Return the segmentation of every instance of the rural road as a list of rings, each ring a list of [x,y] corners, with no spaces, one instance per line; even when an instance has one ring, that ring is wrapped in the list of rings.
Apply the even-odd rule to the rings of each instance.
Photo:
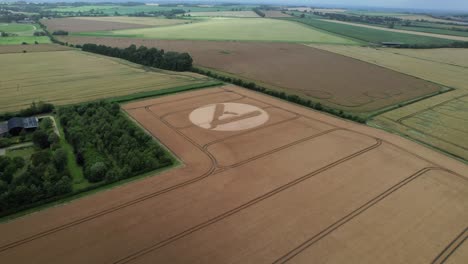
[[[59,137],[61,136],[59,131],[57,127],[56,121],[54,117],[50,115],[45,115],[43,116],[37,116],[39,119],[44,118],[49,118],[51,119],[53,123],[54,131]]]
[[[374,29],[393,32],[410,34],[437,38],[448,39],[462,41],[468,41],[468,37],[456,36],[429,33],[412,31],[396,29],[385,28],[374,26],[360,24],[356,23],[340,21],[335,20],[321,19],[323,21],[341,24],[343,24],[361,27]]]
[[[10,150],[26,147],[31,146],[34,144],[31,142],[26,142],[24,143],[16,144],[12,146],[4,148],[0,148],[0,156],[4,155],[6,154],[6,150]]]

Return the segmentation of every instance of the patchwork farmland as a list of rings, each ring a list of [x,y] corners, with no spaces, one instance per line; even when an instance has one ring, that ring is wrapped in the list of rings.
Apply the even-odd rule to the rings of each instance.
[[[183,24],[188,22],[186,20],[176,19],[168,19],[128,17],[79,17],[75,18],[66,18],[46,19],[40,20],[47,28],[51,32],[62,30],[69,32],[98,31],[116,30],[153,27]]]
[[[8,2],[0,5],[0,263],[75,264],[231,263],[414,264],[464,264],[468,256],[468,106],[468,13],[432,12],[421,14],[409,9],[347,8],[322,8],[261,4],[136,3],[107,3],[53,2],[44,3]]]
[[[0,74],[0,90],[2,94],[0,98],[0,111],[15,111],[25,108],[34,101],[45,101],[60,105],[69,104],[148,91],[159,90],[206,83],[209,79],[203,76],[189,73],[177,73],[165,71],[155,71],[121,60],[98,56],[76,51],[61,51],[59,52],[43,52],[4,54],[0,54],[0,66],[2,70]]]
[[[214,40],[259,41],[282,42],[296,42],[317,43],[340,44],[356,44],[356,41],[312,28],[295,22],[272,19],[246,18],[211,18],[206,20],[194,23],[169,27],[147,28],[109,31],[87,32],[76,33],[76,35],[87,36],[96,36],[119,37],[156,39],[172,39],[195,40]]]
[[[468,125],[465,117],[468,113],[466,106],[466,96],[468,96],[468,72],[465,57],[468,51],[457,49],[440,49],[427,51],[421,50],[388,50],[354,47],[324,46],[314,46],[316,47],[379,65],[456,89],[450,92],[411,104],[375,117],[370,124],[407,136],[463,159],[468,160]]]
[[[375,129],[343,121],[278,100],[232,86],[220,87],[131,103],[124,106],[128,114],[159,139],[184,161],[186,166],[139,182],[92,196],[0,226],[0,260],[25,262],[31,254],[38,263],[81,263],[90,257],[100,262],[127,263],[168,262],[172,263],[199,262],[276,262],[292,261],[304,263],[356,258],[360,256],[368,262],[377,262],[384,253],[388,264],[402,259],[398,252],[405,248],[404,262],[433,261],[453,240],[456,246],[463,242],[456,239],[465,228],[468,215],[463,206],[467,201],[468,180],[464,174],[466,166],[416,144]],[[205,125],[213,121],[214,105],[231,112],[230,104],[250,105],[256,114],[243,113],[244,117],[226,119],[222,113],[215,127]],[[376,229],[406,243],[394,243],[384,247],[374,241],[374,232],[363,232]],[[44,245],[68,251],[65,256],[54,250],[42,250]],[[342,249],[358,243],[363,253]],[[381,225],[391,214],[393,224],[381,229]],[[340,245],[328,242],[335,237],[342,237]],[[130,225],[119,219],[136,219]],[[208,243],[218,237],[224,237],[219,243]],[[411,232],[400,229],[401,224],[410,228]],[[131,237],[131,245],[123,242]],[[190,118],[197,111],[203,114]],[[425,199],[414,199],[415,194]],[[348,236],[359,232],[361,236]],[[101,254],[110,250],[113,254]]]
[[[158,47],[169,50],[186,51],[193,55],[195,64],[206,68],[246,79],[276,90],[290,92],[335,108],[359,114],[368,115],[377,110],[441,91],[441,86],[379,67],[342,56],[297,44],[223,42],[142,40],[119,38],[119,39],[67,37],[63,39],[71,43],[93,43],[124,47],[128,46],[133,43],[150,47]]]

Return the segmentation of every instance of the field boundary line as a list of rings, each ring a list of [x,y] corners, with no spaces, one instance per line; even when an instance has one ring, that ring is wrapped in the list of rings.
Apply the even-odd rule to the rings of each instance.
[[[468,236],[468,228],[465,228],[455,239],[451,241],[441,253],[436,257],[432,263],[433,264],[441,264],[445,263],[450,256],[467,240]]]
[[[452,173],[452,172],[442,168],[436,167],[425,167],[414,173],[405,179],[399,182],[382,193],[370,200],[360,207],[339,220],[334,223],[315,235],[311,237],[295,248],[273,262],[275,264],[288,262],[296,256],[337,229],[344,225],[383,200],[409,183],[423,175],[427,172],[433,170],[440,170]]]
[[[374,144],[342,158],[294,180],[260,196],[242,205],[228,211],[211,219],[186,230],[169,238],[134,253],[113,263],[118,264],[127,263],[144,255],[167,245],[188,235],[204,228],[225,218],[235,214],[253,205],[279,193],[310,178],[338,165],[354,158],[379,147],[382,143],[382,140],[377,140]]]

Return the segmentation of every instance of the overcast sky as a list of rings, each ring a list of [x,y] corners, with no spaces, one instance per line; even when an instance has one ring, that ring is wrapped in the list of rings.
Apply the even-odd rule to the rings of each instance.
[[[468,10],[468,0],[330,0],[326,1],[322,0],[310,0],[310,2],[333,4],[361,5],[370,6],[392,7],[399,8],[409,8],[432,9],[443,9],[458,10],[462,9],[464,10]]]

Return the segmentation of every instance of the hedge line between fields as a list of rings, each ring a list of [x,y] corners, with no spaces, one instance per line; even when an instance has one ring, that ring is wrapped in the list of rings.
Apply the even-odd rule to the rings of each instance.
[[[298,96],[285,93],[273,90],[260,86],[253,82],[246,82],[241,79],[232,78],[206,70],[200,69],[201,68],[192,67],[193,72],[201,74],[230,83],[252,90],[285,100],[294,103],[316,110],[324,112],[346,119],[356,122],[361,123],[365,123],[366,119],[359,116],[347,113],[343,111],[328,107],[324,106],[320,102],[314,103],[309,99],[305,99]]]

